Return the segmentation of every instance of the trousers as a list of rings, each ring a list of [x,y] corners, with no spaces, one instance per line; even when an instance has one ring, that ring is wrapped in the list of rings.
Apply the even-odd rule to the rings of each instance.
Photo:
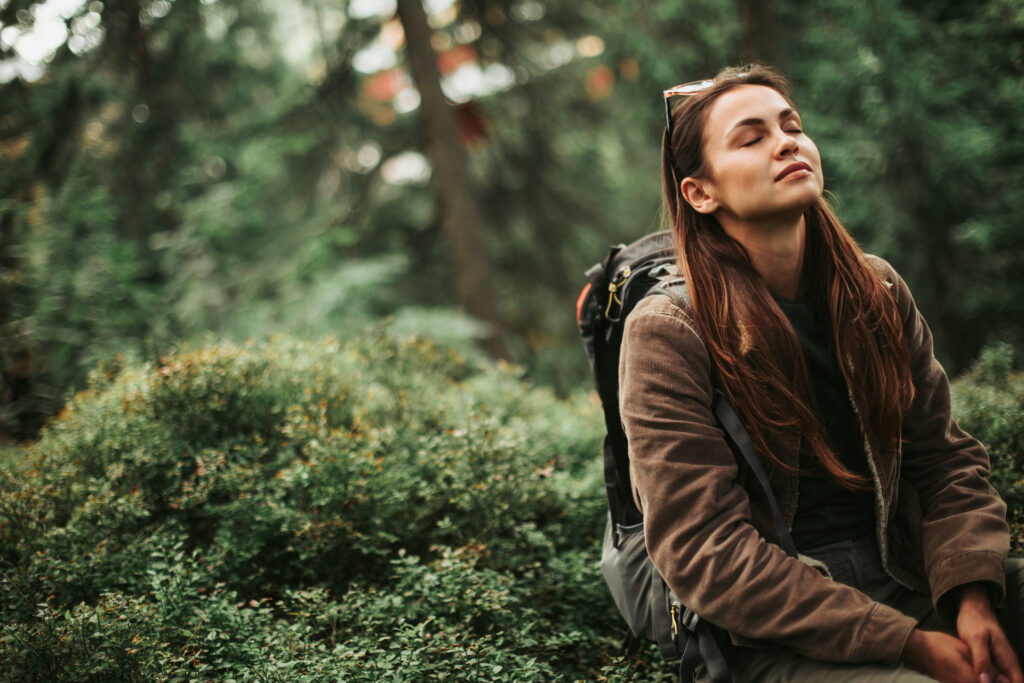
[[[728,658],[736,683],[933,683],[935,679],[898,664],[845,664],[824,662],[807,658],[779,645],[765,648],[735,647]],[[858,539],[839,542],[808,551],[805,554],[824,563],[835,581],[856,587],[874,600],[889,605],[918,620],[920,629],[939,630],[955,635],[955,626],[944,622],[934,609],[930,596],[906,588],[891,578],[883,568],[877,544],[873,535]],[[1010,558],[1007,562],[1006,599],[1002,607],[996,610],[997,617],[1019,658],[1024,662],[1024,559]],[[699,672],[696,680],[703,683],[708,680],[705,672]]]

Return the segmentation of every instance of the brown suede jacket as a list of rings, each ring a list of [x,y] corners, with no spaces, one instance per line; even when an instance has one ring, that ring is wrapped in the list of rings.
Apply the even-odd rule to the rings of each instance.
[[[737,463],[711,413],[710,359],[690,315],[665,296],[651,296],[642,301],[626,321],[619,374],[621,416],[629,442],[634,495],[644,515],[646,542],[653,563],[682,602],[706,620],[727,630],[737,644],[768,640],[815,659],[840,662],[897,661],[916,620],[872,600],[857,589],[835,582],[806,562],[789,557],[776,543],[770,512],[762,494],[739,478]],[[904,443],[900,453],[881,458],[867,445],[876,498],[877,537],[885,568],[898,583],[930,595],[937,606],[948,591],[967,582],[990,581],[998,604],[1005,594],[1005,560],[1010,545],[1004,504],[988,481],[989,459],[983,445],[960,429],[951,415],[948,379],[933,354],[932,336],[905,283],[886,261],[870,256],[870,261],[891,289],[902,314],[916,396],[904,420]],[[797,506],[798,478],[774,468],[766,468],[780,509],[790,525]],[[794,467],[798,461],[798,438],[777,454]]]

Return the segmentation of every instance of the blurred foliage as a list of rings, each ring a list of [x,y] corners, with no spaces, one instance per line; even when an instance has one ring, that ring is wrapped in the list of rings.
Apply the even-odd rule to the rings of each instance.
[[[468,349],[486,330],[459,310],[436,197],[423,174],[397,178],[395,169],[424,147],[397,24],[386,3],[240,0],[128,0],[122,3],[69,3],[68,36],[35,82],[16,78],[0,84],[0,422],[6,437],[29,437],[99,361],[111,367],[165,353],[178,340],[263,338],[274,332],[355,336],[384,315],[409,332],[427,332]],[[572,323],[572,306],[586,270],[610,245],[659,228],[661,88],[709,74],[737,60],[745,33],[737,3],[685,0],[576,5],[529,0],[460,0],[433,13],[434,38],[478,186],[496,289],[513,360],[564,395],[585,381],[587,370]],[[827,181],[847,225],[866,248],[891,260],[907,278],[936,334],[940,355],[954,373],[966,368],[986,343],[1024,341],[1023,155],[1024,8],[1019,0],[955,2],[778,2],[773,3],[783,66],[792,78],[808,131],[823,151]],[[11,0],[0,8],[0,75],[13,59],[11,35],[32,29],[40,4]],[[475,81],[492,89],[459,95],[455,84]]]
[[[815,26],[796,47],[790,70],[812,132],[823,154],[827,184],[835,194],[846,225],[865,247],[888,258],[907,280],[936,334],[939,353],[955,373],[966,369],[983,345],[998,341],[1024,343],[1024,236],[1019,229],[1024,216],[1024,171],[1020,113],[1024,112],[1024,3],[1010,0],[965,4],[954,2],[843,1],[802,8],[798,20]]]
[[[0,495],[0,604],[2,680],[177,680],[192,677],[220,680],[401,680],[603,680],[606,665],[613,681],[634,675],[663,676],[642,661],[626,662],[615,656],[623,634],[597,566],[604,511],[599,460],[600,408],[587,394],[566,401],[523,382],[516,366],[478,363],[422,339],[399,340],[383,332],[347,344],[279,339],[267,344],[186,349],[149,364],[131,366],[115,377],[99,372],[33,446],[6,451]]]

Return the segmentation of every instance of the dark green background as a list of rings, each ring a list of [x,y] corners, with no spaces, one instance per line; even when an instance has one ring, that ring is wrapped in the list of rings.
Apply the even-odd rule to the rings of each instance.
[[[461,311],[439,200],[431,183],[387,183],[381,168],[394,155],[425,148],[418,110],[398,115],[365,94],[367,75],[352,68],[355,56],[398,22],[391,16],[352,19],[344,0],[122,2],[86,3],[66,21],[72,35],[103,31],[98,47],[77,54],[60,46],[38,81],[0,83],[0,422],[5,438],[28,437],[99,362],[106,368],[159,357],[184,340],[263,338],[274,333],[359,335],[373,321],[392,315],[398,332],[419,331],[469,346],[482,330]],[[752,57],[776,63],[792,78],[809,133],[822,151],[827,182],[846,225],[865,248],[889,259],[905,276],[936,334],[939,355],[953,374],[962,371],[988,343],[1024,339],[1024,168],[1020,130],[1024,116],[1024,3],[1017,0],[950,1],[776,0],[768,3],[674,0],[571,3],[470,0],[435,18],[434,46],[442,50],[466,40],[480,66],[503,65],[516,75],[515,85],[460,105],[461,128],[484,131],[465,152],[482,223],[495,309],[511,360],[526,366],[532,378],[564,393],[587,382],[587,369],[572,318],[583,270],[611,244],[659,228],[661,89]],[[301,16],[310,27],[305,63],[285,60],[283,48]],[[0,1],[0,24],[31,28],[32,2]],[[585,35],[603,40],[601,53],[586,57],[575,48]],[[382,163],[360,169],[356,153],[370,143]],[[1,44],[0,60],[14,57],[10,44]],[[559,51],[572,59],[553,67]]]

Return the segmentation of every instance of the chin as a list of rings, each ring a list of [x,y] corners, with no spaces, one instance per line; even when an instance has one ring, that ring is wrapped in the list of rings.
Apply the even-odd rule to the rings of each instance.
[[[819,188],[815,190],[802,193],[802,196],[794,198],[791,204],[791,210],[802,212],[814,205],[823,197],[823,191]]]
[[[783,214],[796,215],[801,215],[809,208],[815,205],[821,197],[821,193],[809,193],[805,195],[779,205],[775,207],[775,211],[771,212],[777,215]]]
[[[785,205],[772,207],[766,210],[751,212],[744,216],[739,216],[741,220],[745,220],[750,223],[773,222],[792,220],[796,220],[805,215],[806,211],[817,203],[817,197],[809,201],[789,203]]]

